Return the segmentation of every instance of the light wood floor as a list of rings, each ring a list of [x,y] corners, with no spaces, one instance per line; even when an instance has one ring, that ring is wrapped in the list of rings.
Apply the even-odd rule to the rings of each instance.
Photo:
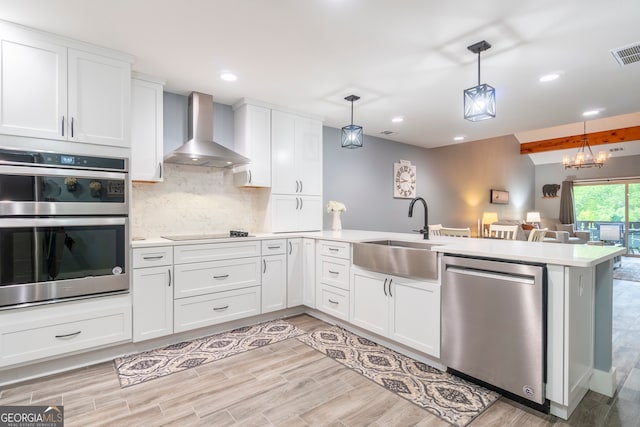
[[[149,426],[172,425],[178,426],[271,425],[300,426],[308,425],[447,426],[445,422],[301,343],[292,339],[121,390],[112,362],[106,363],[3,388],[0,394],[0,405],[64,405],[66,426]],[[618,367],[618,391],[612,399],[590,391],[567,423],[553,416],[539,413],[502,398],[469,425],[473,426],[640,426],[640,282],[614,281],[614,366]],[[288,320],[307,332],[325,324],[305,314]]]

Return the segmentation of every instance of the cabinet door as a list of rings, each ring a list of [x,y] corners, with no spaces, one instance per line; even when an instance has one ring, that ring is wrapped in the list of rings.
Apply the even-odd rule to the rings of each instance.
[[[392,281],[390,287],[390,313],[389,338],[436,357],[440,357],[440,285],[436,283],[420,282],[402,278],[391,276]]]
[[[315,250],[316,244],[314,239],[304,238],[303,241],[303,304],[314,309],[316,306],[316,274],[315,267],[316,261]]]
[[[0,129],[2,133],[51,139],[66,139],[67,81],[67,48],[62,46],[23,36],[8,34],[9,30],[2,28],[1,41]]]
[[[384,275],[363,270],[356,268],[352,268],[351,281],[351,322],[356,325],[375,333],[385,336],[387,335],[389,320],[389,296],[387,288],[389,279]]]
[[[286,255],[273,255],[273,256],[262,257],[262,313],[265,313],[286,308],[287,304],[287,284],[286,280],[287,276]]]
[[[305,248],[303,246],[301,237],[294,239],[287,239],[287,307],[292,307],[304,304],[303,303],[304,277],[304,252]]]
[[[300,196],[300,207],[298,210],[299,214],[298,225],[298,229],[295,231],[317,231],[322,230],[322,216],[323,210],[322,201],[320,196]]]
[[[307,195],[322,195],[322,125],[321,121],[300,117],[296,118],[296,125],[295,130],[296,134],[295,149],[296,164],[298,172],[297,175],[300,182],[300,193]]]
[[[172,266],[133,269],[133,341],[136,342],[172,334],[173,330],[173,297]]]
[[[130,147],[130,131],[129,127],[131,78],[130,64],[105,57],[73,49],[68,49],[68,79],[69,83],[68,92],[68,108],[70,123],[70,139],[75,141],[115,146]]]
[[[290,232],[299,230],[298,226],[299,216],[300,197],[289,195],[275,195],[271,197],[272,211],[272,232]]]
[[[132,180],[159,182],[163,180],[163,88],[161,84],[139,79],[132,79],[131,88],[131,164],[130,171]]]
[[[246,104],[236,109],[234,118],[235,126],[235,151],[250,159],[252,163],[236,168],[235,172],[242,172],[243,181],[238,185],[256,187],[271,187],[271,110],[267,108]]]
[[[296,160],[295,155],[296,151],[296,131],[295,133],[296,116],[291,114],[273,110],[272,113],[272,165],[273,169],[272,178],[272,193],[277,194],[292,194],[299,193],[300,189],[300,183],[297,174]]]

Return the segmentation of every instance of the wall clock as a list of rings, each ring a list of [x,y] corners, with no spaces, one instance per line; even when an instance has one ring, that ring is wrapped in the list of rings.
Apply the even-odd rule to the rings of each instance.
[[[401,160],[399,163],[394,163],[394,198],[412,198],[416,197],[416,166],[410,164],[410,162]]]

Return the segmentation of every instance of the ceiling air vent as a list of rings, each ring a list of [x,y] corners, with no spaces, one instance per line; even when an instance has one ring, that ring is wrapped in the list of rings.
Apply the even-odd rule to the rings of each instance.
[[[612,49],[611,52],[614,57],[621,67],[623,66],[638,62],[640,62],[640,42],[620,48]]]
[[[387,136],[390,135],[397,133],[392,131],[386,130],[385,131],[381,131],[380,134],[383,135]]]
[[[619,152],[624,151],[624,148],[622,147],[617,147],[615,148],[611,148],[608,150],[612,153],[615,152]]]

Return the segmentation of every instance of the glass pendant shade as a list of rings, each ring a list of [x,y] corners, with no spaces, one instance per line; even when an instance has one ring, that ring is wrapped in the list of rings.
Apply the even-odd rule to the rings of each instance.
[[[350,148],[348,149],[361,148],[363,145],[363,130],[362,126],[354,125],[353,122],[353,102],[359,100],[361,97],[354,95],[350,95],[344,98],[344,99],[351,102],[351,124],[343,127],[341,134],[341,144],[342,148]]]
[[[474,122],[488,119],[495,118],[496,114],[496,104],[495,89],[491,86],[487,84],[481,84],[480,73],[480,53],[490,48],[491,44],[483,40],[467,47],[467,49],[478,55],[478,82],[477,86],[464,90],[464,118]]]
[[[342,148],[347,148],[351,149],[356,148],[361,148],[363,145],[363,130],[362,126],[354,125],[353,124],[342,127],[341,144]]]
[[[491,86],[487,84],[483,84],[464,90],[464,118],[471,121],[478,121],[488,119],[495,118],[496,114],[496,104],[495,89]]]

